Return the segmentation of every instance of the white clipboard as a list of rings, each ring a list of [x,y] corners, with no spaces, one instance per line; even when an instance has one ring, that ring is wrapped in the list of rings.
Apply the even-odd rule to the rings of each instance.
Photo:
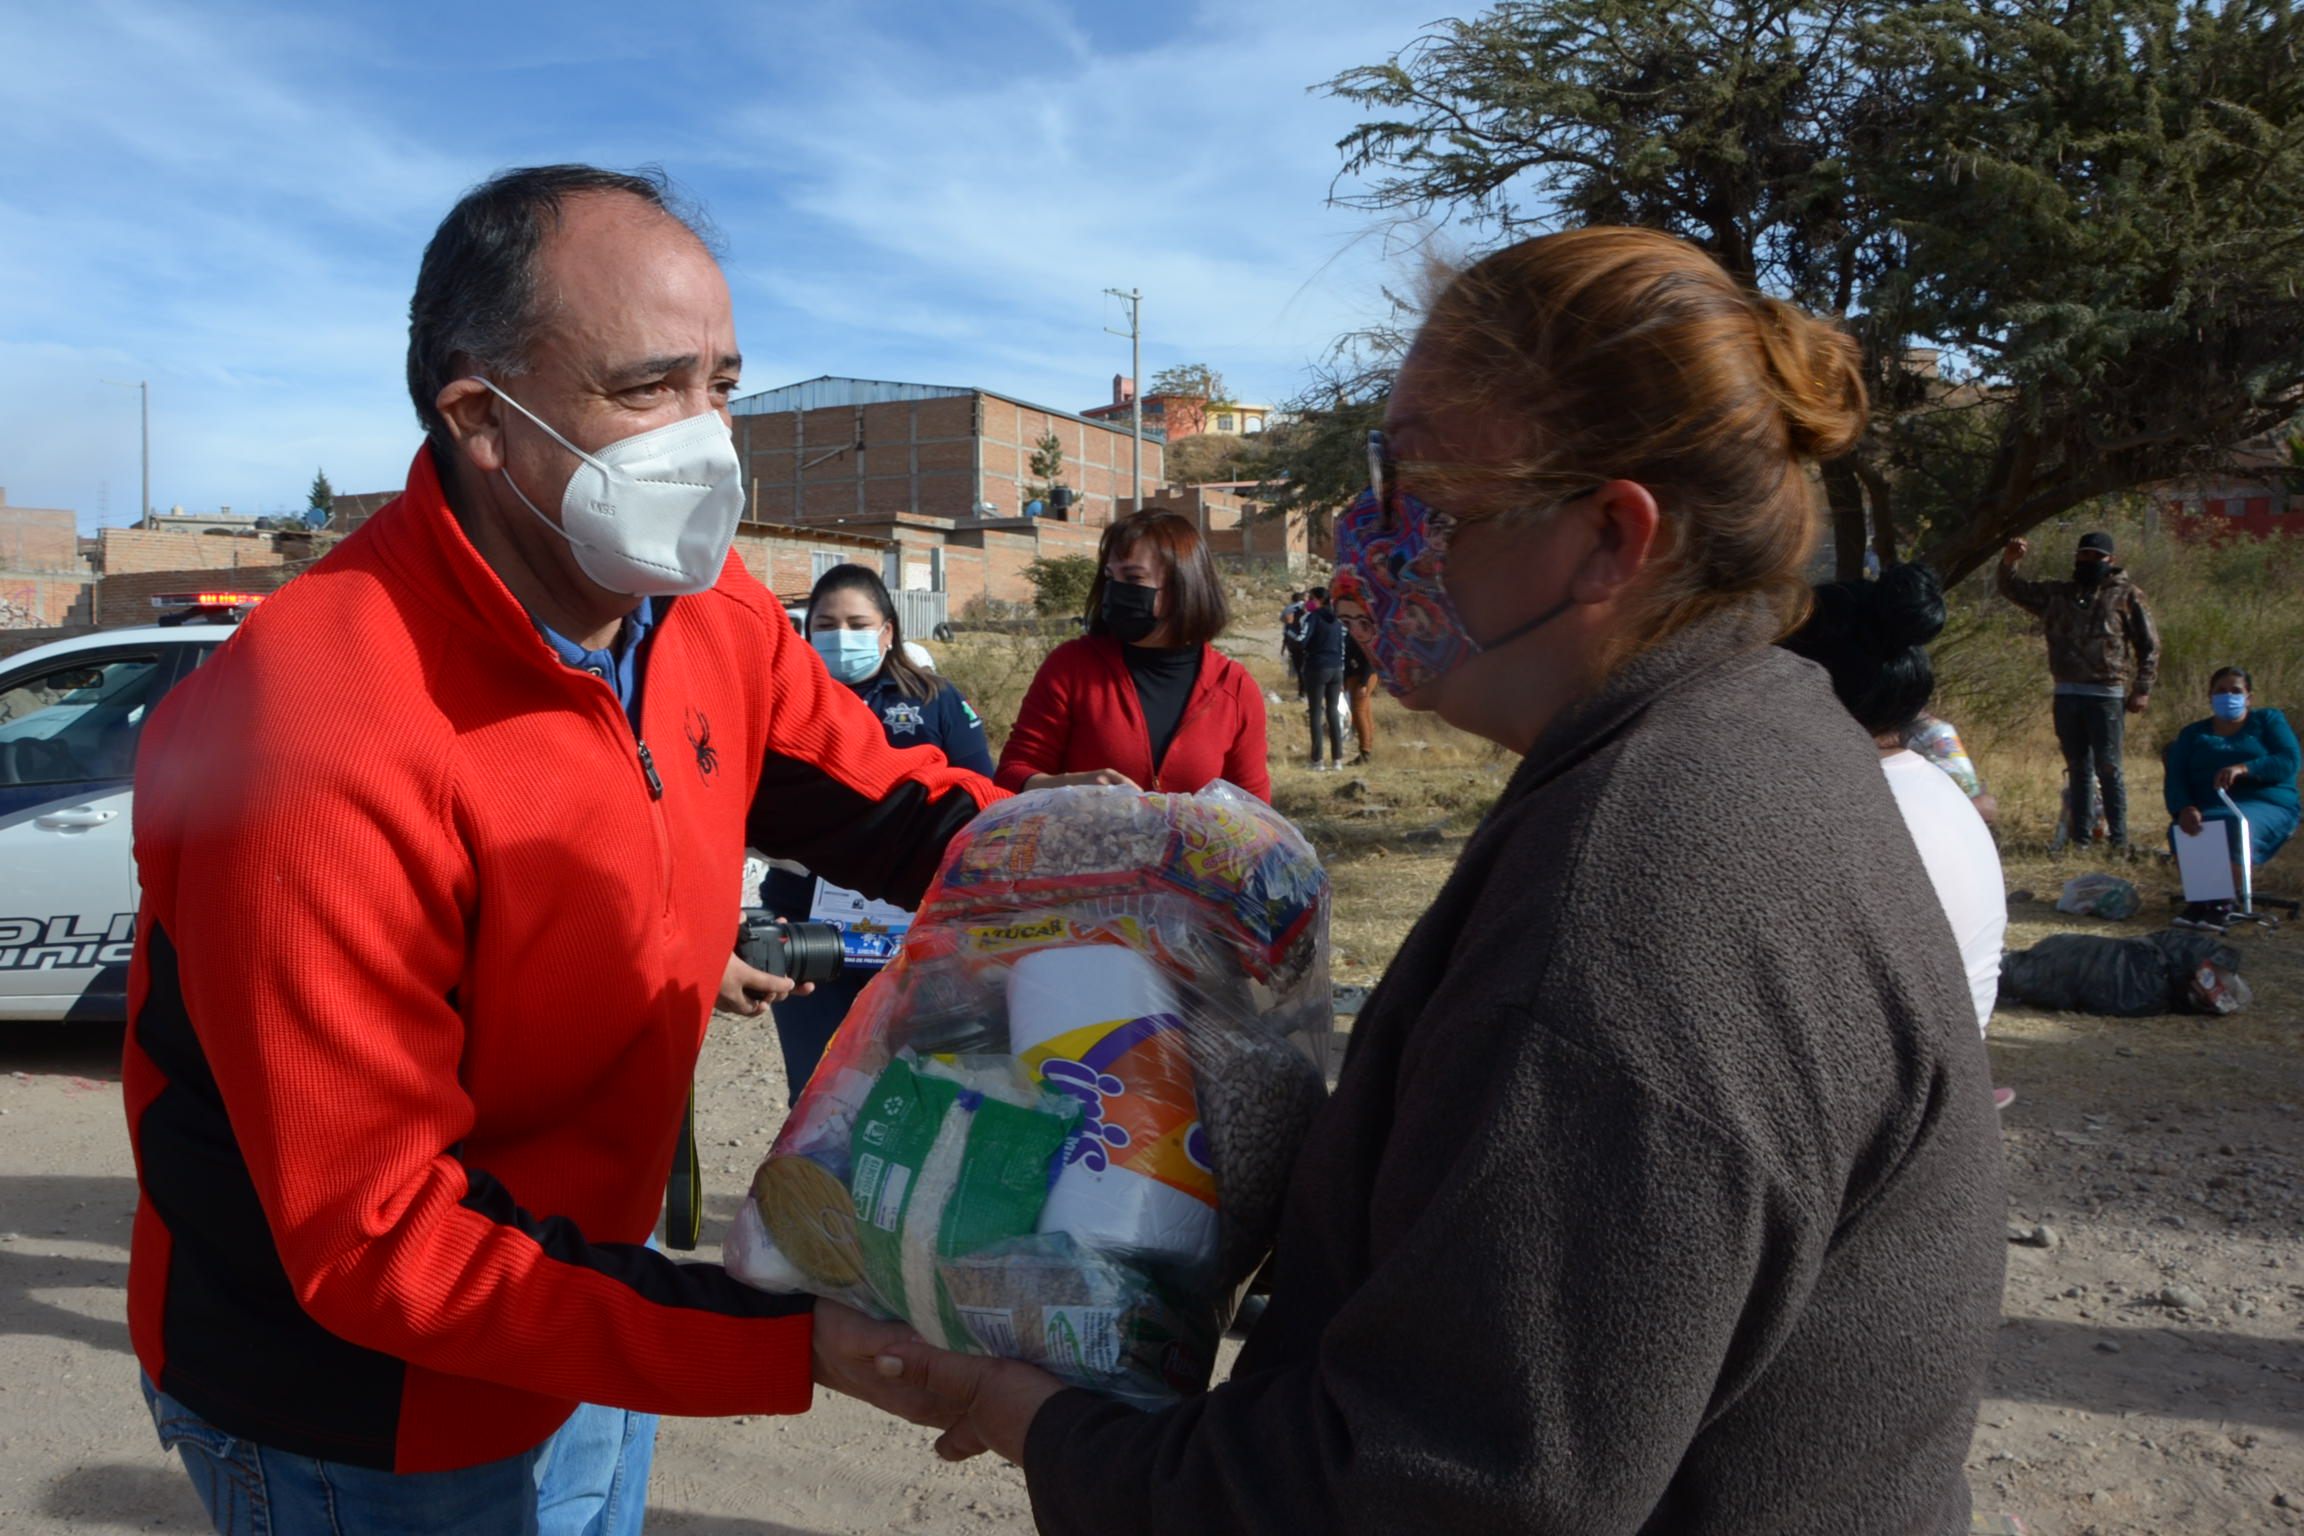
[[[2233,880],[2231,850],[2231,827],[2221,820],[2205,822],[2199,834],[2187,834],[2177,827],[2170,828],[2185,900],[2192,903],[2235,900],[2238,894]]]

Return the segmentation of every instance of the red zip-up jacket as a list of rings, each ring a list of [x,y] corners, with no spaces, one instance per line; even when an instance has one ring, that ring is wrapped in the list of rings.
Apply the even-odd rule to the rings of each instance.
[[[1148,727],[1120,642],[1110,636],[1084,636],[1061,645],[1046,658],[1033,679],[1002,753],[994,779],[1004,789],[1019,790],[1030,775],[1115,769],[1146,790],[1194,792],[1220,777],[1268,801],[1271,794],[1264,697],[1247,669],[1209,645],[1170,748],[1155,770]]]
[[[895,750],[854,693],[832,681],[771,598],[732,558],[713,591],[659,603],[644,661],[639,735],[607,682],[563,665],[463,535],[421,450],[404,495],[263,607],[154,713],[141,750],[133,813],[143,897],[131,983],[124,1095],[140,1180],[128,1290],[132,1342],[145,1371],[166,1391],[232,1434],[287,1451],[404,1472],[478,1465],[539,1444],[580,1401],[691,1416],[802,1411],[811,1401],[809,1301],[748,1291],[714,1265],[682,1264],[648,1249],[711,1002],[731,947],[746,842],[907,905],[918,901],[951,835],[999,792],[928,749]]]

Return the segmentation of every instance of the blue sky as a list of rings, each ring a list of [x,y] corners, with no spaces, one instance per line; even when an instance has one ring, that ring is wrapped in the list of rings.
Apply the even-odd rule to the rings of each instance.
[[[303,5],[0,0],[0,121],[0,481],[14,504],[74,507],[85,526],[133,519],[138,496],[137,394],[105,380],[151,380],[154,502],[258,512],[298,508],[316,465],[343,491],[397,486],[418,438],[401,377],[407,295],[424,240],[461,190],[499,167],[562,160],[661,165],[706,206],[724,238],[749,391],[828,373],[988,387],[1072,410],[1102,401],[1128,356],[1108,287],[1145,289],[1145,370],[1204,360],[1251,401],[1286,398],[1332,337],[1383,316],[1381,290],[1407,264],[1366,216],[1324,206],[1353,109],[1305,88],[1410,42],[1427,12],[1360,0],[1086,7],[1046,0],[737,4],[642,8],[584,3]]]

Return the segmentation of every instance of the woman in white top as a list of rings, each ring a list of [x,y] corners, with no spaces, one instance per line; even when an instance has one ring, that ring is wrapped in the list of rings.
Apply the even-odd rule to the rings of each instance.
[[[1922,715],[1933,691],[1933,669],[1925,645],[1943,628],[1946,612],[1938,579],[1923,565],[1893,565],[1876,581],[1835,582],[1817,587],[1811,617],[1782,644],[1827,669],[1838,697],[1878,746],[1887,780],[1933,884],[1964,961],[1981,1033],[1994,1005],[2007,918],[1998,852],[1983,818],[1950,777],[1904,745],[1906,733]]]

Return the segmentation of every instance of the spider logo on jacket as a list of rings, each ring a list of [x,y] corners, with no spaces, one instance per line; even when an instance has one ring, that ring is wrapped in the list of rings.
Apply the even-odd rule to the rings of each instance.
[[[712,743],[708,716],[691,706],[686,712],[685,731],[688,740],[694,750],[701,775],[707,779],[716,773],[719,763],[719,751]]]

